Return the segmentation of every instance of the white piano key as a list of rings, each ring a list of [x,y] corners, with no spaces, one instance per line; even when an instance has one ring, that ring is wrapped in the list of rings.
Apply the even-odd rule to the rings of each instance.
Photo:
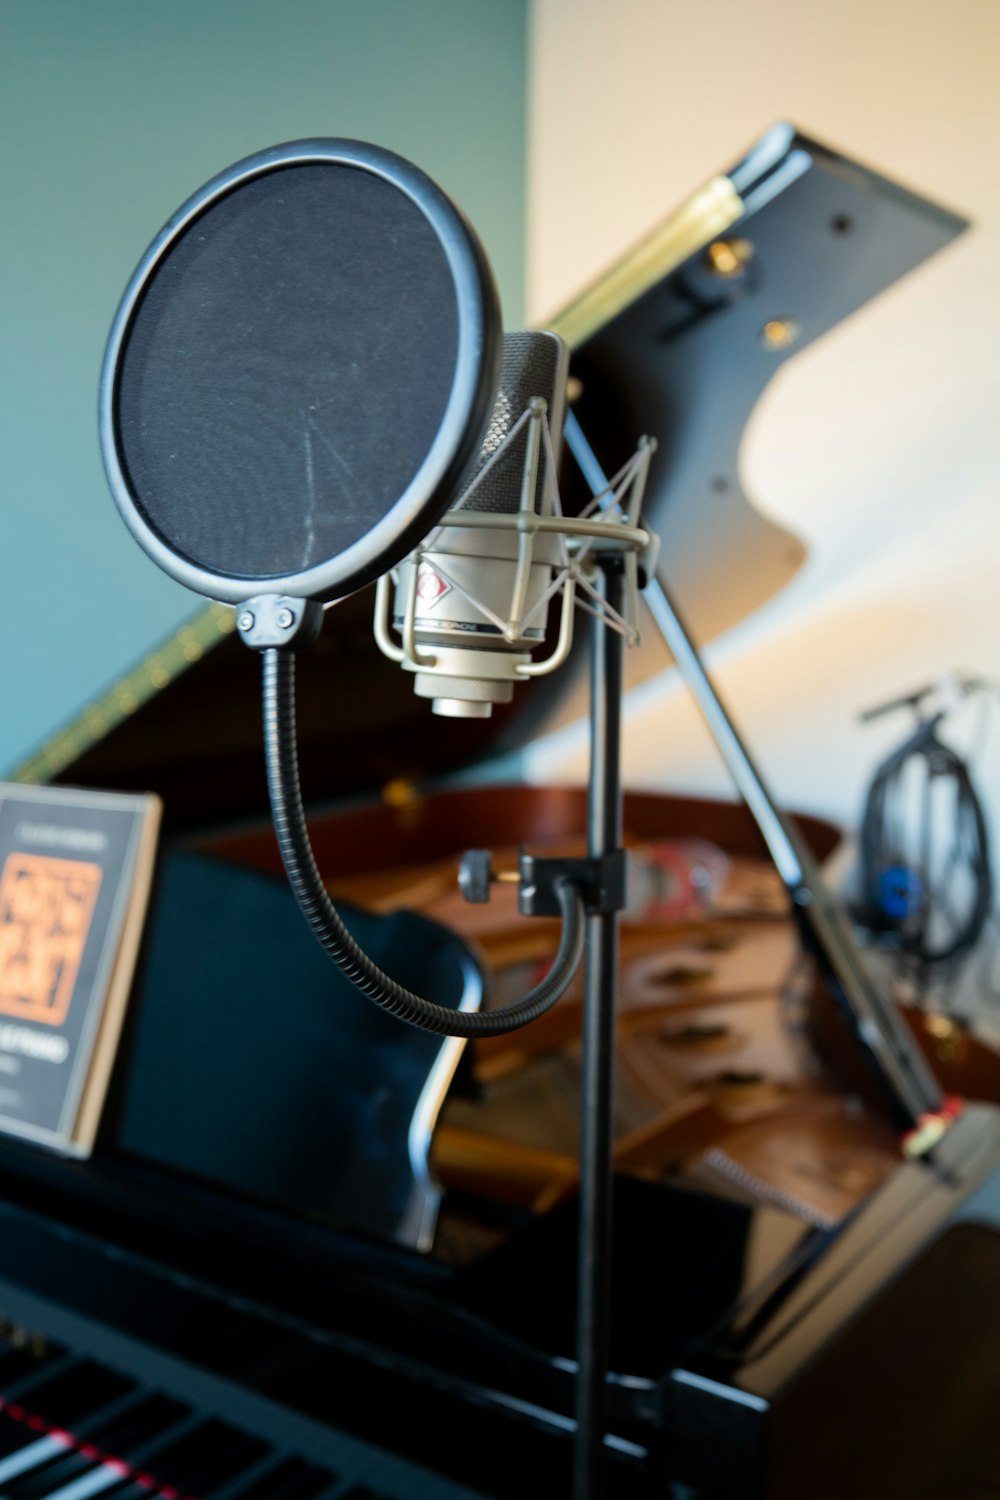
[[[46,1500],[88,1500],[126,1478],[129,1471],[125,1465],[115,1462],[104,1462],[96,1469],[72,1481],[58,1490],[53,1490]]]
[[[0,1462],[0,1485],[55,1457],[71,1448],[73,1443],[67,1434],[52,1433],[21,1449]]]

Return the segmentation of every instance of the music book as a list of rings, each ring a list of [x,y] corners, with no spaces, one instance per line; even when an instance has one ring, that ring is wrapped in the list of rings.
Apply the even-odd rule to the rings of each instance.
[[[72,1155],[86,1156],[92,1149],[120,1036],[148,901],[161,808],[158,797],[0,783],[0,1130]]]

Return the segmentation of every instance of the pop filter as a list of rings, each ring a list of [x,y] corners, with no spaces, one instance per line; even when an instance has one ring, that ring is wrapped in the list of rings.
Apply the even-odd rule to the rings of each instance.
[[[277,147],[240,162],[195,193],[155,240],[132,277],[112,327],[100,385],[101,446],[113,496],[134,537],[164,572],[208,597],[241,605],[236,623],[243,640],[263,654],[265,752],[275,829],[293,891],[318,940],[353,983],[385,1010],[425,1030],[462,1036],[510,1031],[548,1009],[567,988],[582,956],[584,907],[574,882],[559,872],[552,890],[563,933],[551,970],[525,996],[489,1013],[464,1013],[412,993],[380,970],[358,945],[332,905],[312,854],[298,779],[294,694],[294,650],[318,629],[322,603],[335,601],[387,572],[417,547],[457,499],[465,472],[481,453],[499,384],[503,343],[497,295],[487,259],[472,230],[448,198],[419,170],[389,152],[355,142],[318,140]],[[533,477],[525,486],[534,515],[536,446],[528,445]],[[476,481],[488,499],[491,464],[482,464]],[[517,435],[514,423],[496,454]]]
[[[414,548],[449,505],[487,430],[499,376],[502,340],[498,298],[487,258],[470,225],[442,191],[418,169],[388,151],[355,141],[315,140],[282,145],[247,158],[213,179],[184,205],[150,246],[126,290],[111,331],[100,385],[101,446],[113,496],[133,536],[163,570],[197,592],[232,604],[263,593],[331,602],[372,581]]]

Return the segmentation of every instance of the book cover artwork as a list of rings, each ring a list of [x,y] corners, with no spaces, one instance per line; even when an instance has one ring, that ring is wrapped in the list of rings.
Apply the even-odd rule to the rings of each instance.
[[[86,1154],[92,1144],[120,1032],[148,894],[159,813],[158,799],[55,788],[0,786],[0,1129],[76,1154]]]

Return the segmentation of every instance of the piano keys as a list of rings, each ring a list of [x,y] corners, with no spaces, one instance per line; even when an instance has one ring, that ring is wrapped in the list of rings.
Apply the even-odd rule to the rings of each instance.
[[[476,1493],[330,1428],[304,1420],[177,1360],[166,1358],[98,1323],[66,1318],[65,1310],[24,1297],[23,1290],[0,1288],[0,1305],[33,1321],[14,1326],[8,1313],[6,1336],[0,1338],[0,1498],[7,1500],[187,1500],[447,1500],[479,1500]],[[40,1327],[59,1330],[62,1339],[26,1330]]]

